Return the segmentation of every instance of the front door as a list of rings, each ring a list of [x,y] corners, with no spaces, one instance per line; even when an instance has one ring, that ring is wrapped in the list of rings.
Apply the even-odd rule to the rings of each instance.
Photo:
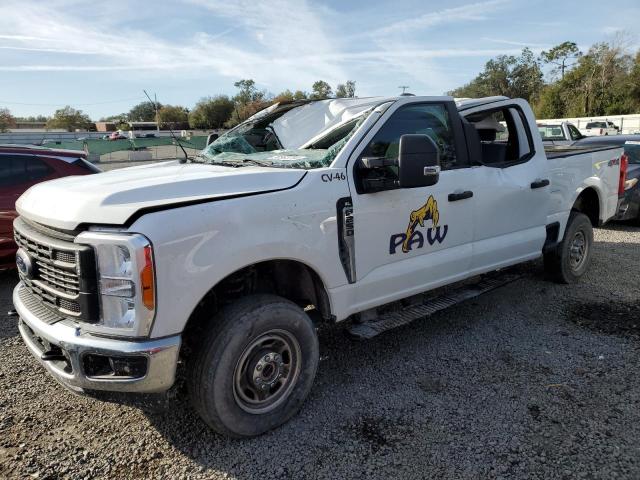
[[[473,199],[468,192],[474,191],[474,182],[467,160],[462,131],[453,101],[418,103],[402,103],[389,109],[354,152],[350,160],[353,170],[351,181],[355,242],[355,275],[357,284],[352,301],[352,310],[357,311],[405,297],[447,283],[465,275],[470,266],[473,234]],[[399,188],[396,183],[398,167],[392,166],[373,171],[359,168],[362,158],[371,157],[397,158],[400,139],[403,134],[427,134],[439,146],[441,170],[438,182],[434,186],[413,188]]]

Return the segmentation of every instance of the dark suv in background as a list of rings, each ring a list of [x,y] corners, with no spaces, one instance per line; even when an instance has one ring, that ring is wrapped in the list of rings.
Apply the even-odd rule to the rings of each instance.
[[[98,168],[86,161],[86,153],[82,151],[60,150],[18,145],[0,145],[0,270],[14,267],[17,247],[13,238],[13,220],[16,216],[15,203],[19,196],[31,186],[44,181],[66,176],[91,174],[101,172]]]

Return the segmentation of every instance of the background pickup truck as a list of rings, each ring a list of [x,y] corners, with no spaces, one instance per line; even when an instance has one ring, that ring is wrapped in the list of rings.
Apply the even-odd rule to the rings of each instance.
[[[214,141],[196,159],[119,170],[82,178],[61,179],[32,187],[16,202],[19,215],[14,224],[21,277],[13,295],[20,331],[28,348],[58,381],[77,391],[164,392],[174,384],[178,362],[184,366],[190,400],[205,422],[218,432],[237,437],[257,435],[283,423],[299,410],[313,383],[319,359],[317,323],[351,320],[351,332],[364,338],[424,315],[441,305],[426,293],[447,285],[464,287],[467,279],[543,256],[547,272],[560,282],[576,282],[590,265],[594,227],[614,216],[619,196],[621,147],[555,149],[546,155],[531,109],[525,101],[498,97],[456,102],[451,97],[395,97],[282,103],[269,108]]]
[[[586,127],[580,131],[583,135],[587,137],[592,136],[596,136],[617,135],[620,133],[619,128],[613,122],[607,121],[596,121],[587,123]]]
[[[581,139],[586,138],[574,125],[569,122],[564,122],[551,124],[538,122],[538,130],[545,145],[570,145],[576,141]]]

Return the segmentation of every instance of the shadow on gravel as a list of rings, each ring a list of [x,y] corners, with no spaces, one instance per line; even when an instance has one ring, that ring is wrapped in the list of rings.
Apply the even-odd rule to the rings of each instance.
[[[632,301],[610,300],[606,302],[585,302],[573,304],[570,308],[569,313],[569,319],[577,325],[599,333],[610,335],[616,335],[637,340],[640,340],[640,300]]]
[[[640,232],[640,224],[636,221],[617,221],[611,222],[603,226],[597,227],[600,230],[610,231],[633,232]]]

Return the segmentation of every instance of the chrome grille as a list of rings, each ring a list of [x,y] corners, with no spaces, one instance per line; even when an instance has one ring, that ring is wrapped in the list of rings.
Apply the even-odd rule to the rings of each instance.
[[[27,273],[19,271],[20,278],[26,288],[46,306],[65,316],[91,321],[96,313],[95,288],[87,288],[87,283],[95,284],[95,278],[88,280],[81,277],[81,268],[82,258],[86,261],[90,248],[44,235],[19,217],[14,223],[14,234],[17,245],[29,255],[32,265],[31,272]]]

